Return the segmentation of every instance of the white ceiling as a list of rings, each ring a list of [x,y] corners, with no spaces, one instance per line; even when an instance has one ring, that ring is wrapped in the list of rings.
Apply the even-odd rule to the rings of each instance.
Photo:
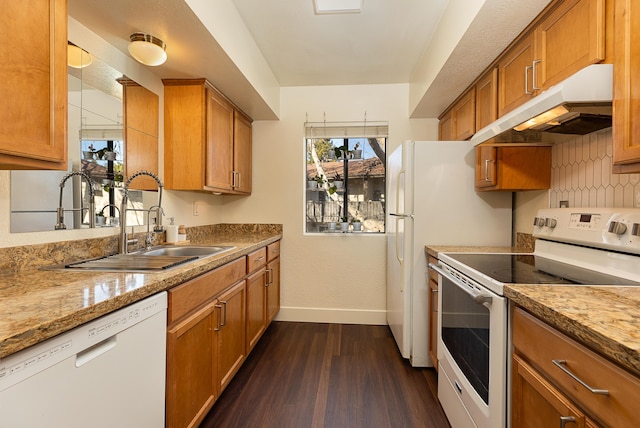
[[[313,0],[273,0],[267,1],[245,0],[232,0],[245,23],[281,86],[303,86],[401,83],[409,82],[413,69],[431,37],[449,1],[444,0],[363,0],[362,13],[332,14],[315,15]]]
[[[69,0],[69,15],[125,54],[129,35],[140,30],[165,40],[169,58],[164,65],[148,69],[159,78],[206,78],[256,120],[278,118],[278,106],[274,107],[264,90],[244,68],[252,61],[266,62],[279,86],[351,85],[358,84],[413,83],[417,62],[425,63],[424,53],[438,50],[430,42],[445,10],[449,11],[469,5],[480,5],[480,11],[436,75],[412,113],[412,117],[435,117],[481,72],[550,0],[363,0],[363,10],[360,14],[314,15],[313,0]],[[249,62],[240,63],[221,46],[230,46],[230,40],[210,26],[211,16],[196,16],[195,10],[205,10],[210,13],[228,12],[234,7],[247,28],[241,29],[254,39],[242,52],[249,55]]]

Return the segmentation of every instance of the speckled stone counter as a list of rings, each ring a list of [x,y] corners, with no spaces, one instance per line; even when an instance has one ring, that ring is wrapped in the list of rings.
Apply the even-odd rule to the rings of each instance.
[[[504,294],[511,301],[605,357],[636,375],[640,375],[640,287],[600,286],[539,285],[521,284],[505,284]],[[473,251],[482,252],[482,247],[456,247],[426,246],[427,253],[436,256],[440,252],[466,252]],[[497,248],[485,248],[485,252],[505,252]]]
[[[4,357],[156,293],[167,290],[181,283],[249,253],[282,238],[282,225],[237,225],[229,224],[208,226],[187,229],[187,237],[191,244],[210,245],[230,245],[236,247],[230,251],[175,267],[164,272],[152,273],[80,272],[65,270],[40,270],[43,266],[65,262],[84,257],[95,257],[115,250],[108,245],[117,244],[117,239],[86,240],[98,242],[81,242],[57,243],[3,250],[2,258],[4,268],[0,280],[0,306],[2,313],[0,320],[0,358]]]

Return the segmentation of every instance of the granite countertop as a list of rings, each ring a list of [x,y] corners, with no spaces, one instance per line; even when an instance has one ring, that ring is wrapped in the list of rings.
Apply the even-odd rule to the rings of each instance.
[[[0,358],[2,358],[154,294],[168,289],[265,246],[282,238],[282,228],[278,224],[273,227],[240,227],[223,230],[216,230],[207,234],[195,234],[189,239],[192,245],[230,245],[236,247],[230,251],[175,267],[166,271],[155,273],[79,272],[67,270],[50,270],[30,269],[7,273],[0,276],[0,305],[2,312],[0,319]]]
[[[505,296],[534,315],[579,341],[591,349],[640,377],[640,287],[608,286],[537,285],[525,284],[505,284],[504,289]],[[425,248],[426,253],[437,256],[437,252],[465,252],[474,251],[481,252],[481,247],[442,247],[434,246]],[[503,252],[492,248],[485,252]]]

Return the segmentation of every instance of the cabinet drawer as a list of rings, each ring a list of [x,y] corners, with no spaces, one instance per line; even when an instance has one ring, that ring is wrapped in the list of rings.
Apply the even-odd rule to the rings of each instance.
[[[267,260],[270,261],[280,256],[280,241],[277,241],[267,246]]]
[[[168,323],[170,324],[179,319],[208,300],[214,297],[230,285],[235,283],[245,276],[246,270],[246,259],[243,257],[236,260],[175,287],[168,292]]]
[[[589,415],[608,426],[635,426],[637,422],[636,406],[640,399],[640,380],[577,342],[520,309],[516,308],[514,312],[514,322],[513,343],[515,351],[535,367],[553,384],[582,407]],[[609,391],[607,395],[592,392],[559,367],[564,367],[590,387]]]
[[[264,247],[251,253],[247,255],[247,273],[253,272],[262,266],[266,265],[267,257],[267,249],[268,248]]]

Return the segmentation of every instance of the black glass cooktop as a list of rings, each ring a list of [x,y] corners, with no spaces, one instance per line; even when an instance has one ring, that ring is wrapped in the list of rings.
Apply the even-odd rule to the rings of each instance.
[[[473,269],[502,283],[523,284],[571,284],[594,285],[633,285],[640,286],[640,283],[567,264],[554,261],[550,259],[530,254],[458,253],[447,253],[449,257]]]

